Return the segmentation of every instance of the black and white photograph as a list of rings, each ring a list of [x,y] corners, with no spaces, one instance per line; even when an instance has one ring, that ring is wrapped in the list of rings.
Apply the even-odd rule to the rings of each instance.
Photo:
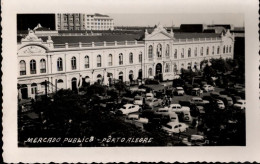
[[[84,13],[57,13],[53,14],[17,14],[17,37],[19,74],[18,79],[18,146],[45,146],[49,147],[62,146],[192,146],[246,146],[245,124],[246,98],[245,94],[244,29],[244,22],[243,15],[237,14],[227,14],[221,21],[222,14],[212,15],[203,21],[199,20],[195,23],[186,23],[179,20],[174,25],[174,18],[169,15],[156,15],[158,20],[154,19],[154,14],[139,17],[147,17],[147,22],[138,25],[138,20],[130,26],[127,19],[133,19],[137,14],[116,14],[106,15],[99,13],[90,14]]]
[[[88,3],[82,1],[61,3],[61,10],[55,1],[43,5],[43,9],[32,9],[29,2],[25,1],[30,7],[23,8],[10,3],[9,7],[15,9],[9,14],[12,19],[12,26],[3,26],[5,39],[7,33],[11,33],[12,41],[8,42],[3,41],[4,47],[11,47],[12,54],[7,51],[3,51],[6,56],[11,55],[14,60],[3,63],[2,70],[10,83],[5,79],[2,84],[4,89],[4,114],[11,112],[6,118],[12,122],[13,136],[4,123],[4,140],[8,136],[12,136],[9,141],[3,140],[7,147],[12,139],[11,145],[16,148],[16,152],[24,150],[21,154],[33,151],[55,152],[52,157],[57,153],[69,150],[90,151],[95,150],[99,152],[111,150],[110,153],[122,151],[126,148],[130,154],[131,150],[138,150],[139,154],[137,159],[142,159],[142,154],[148,154],[150,149],[155,151],[153,157],[158,147],[161,155],[165,149],[168,154],[180,153],[179,148],[185,155],[188,161],[188,150],[204,153],[214,148],[218,150],[235,150],[229,155],[234,157],[238,149],[240,156],[244,149],[253,149],[252,145],[260,145],[257,139],[259,127],[259,105],[258,98],[250,98],[258,94],[259,77],[252,78],[255,73],[258,77],[259,60],[258,53],[259,45],[247,40],[257,38],[258,34],[253,21],[249,17],[252,12],[246,11],[244,6],[233,3],[242,10],[233,10],[231,2],[223,9],[219,3],[213,13],[208,9],[202,12],[196,9],[192,12],[180,12],[185,5],[167,1],[165,4],[153,1],[149,4],[125,1],[121,3],[117,1],[109,3],[101,1]],[[75,151],[69,155],[75,157],[81,155]],[[199,8],[199,4],[191,3],[194,8]],[[251,152],[252,159],[256,159],[255,152]],[[69,5],[75,5],[74,9],[64,7]],[[169,157],[173,162],[175,154]],[[249,30],[257,33],[249,35]],[[9,107],[7,102],[14,102]],[[157,8],[154,12],[150,6]],[[209,4],[212,8],[216,3]],[[177,10],[170,10],[171,6]],[[12,71],[5,71],[9,67]],[[46,160],[33,160],[37,162]],[[245,2],[248,7],[252,6]],[[226,11],[229,6],[230,12]]]

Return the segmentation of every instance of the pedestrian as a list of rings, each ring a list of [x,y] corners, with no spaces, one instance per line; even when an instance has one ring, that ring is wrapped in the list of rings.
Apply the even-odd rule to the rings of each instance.
[[[172,97],[170,97],[169,100],[170,100],[170,104],[172,104]]]

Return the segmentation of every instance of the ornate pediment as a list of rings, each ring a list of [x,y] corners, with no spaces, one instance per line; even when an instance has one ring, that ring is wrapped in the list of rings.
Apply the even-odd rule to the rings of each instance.
[[[35,42],[40,41],[41,43],[42,39],[38,38],[33,31],[34,30],[29,30],[28,35],[20,41],[25,42],[29,42],[27,41],[32,42],[34,42],[37,41]]]
[[[32,54],[45,53],[46,51],[47,50],[39,46],[33,46],[35,45],[31,46],[28,46],[24,47],[19,50],[19,54]]]
[[[174,35],[172,31],[170,33],[168,32],[167,31],[162,25],[158,25],[153,31],[151,34],[148,34],[147,30],[145,33],[145,39],[143,40],[172,40],[174,37]]]

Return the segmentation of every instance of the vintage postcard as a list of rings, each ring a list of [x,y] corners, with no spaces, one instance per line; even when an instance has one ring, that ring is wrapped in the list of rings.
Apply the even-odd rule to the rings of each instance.
[[[3,54],[2,70],[3,74],[3,157],[5,162],[155,162],[163,161],[168,162],[231,162],[260,161],[259,152],[260,143],[259,72],[258,8],[257,1],[215,1],[210,3],[204,0],[194,1],[153,1],[108,0],[50,1],[12,0],[2,2]]]

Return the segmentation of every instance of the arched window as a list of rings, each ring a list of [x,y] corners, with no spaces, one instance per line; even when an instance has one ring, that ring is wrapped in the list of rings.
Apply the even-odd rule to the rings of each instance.
[[[174,56],[175,59],[177,59],[177,49],[175,49]]]
[[[122,65],[123,63],[123,54],[121,52],[119,55],[119,65]]]
[[[212,50],[212,55],[214,55],[215,47],[213,45]]]
[[[206,51],[206,55],[209,55],[209,47],[207,47]]]
[[[133,71],[131,69],[129,72],[129,80],[132,81],[133,81]]]
[[[162,46],[163,45],[159,44],[157,46],[157,57],[160,57],[158,58],[162,57]]]
[[[133,54],[134,53],[130,52],[129,57],[129,63],[132,64],[133,62]]]
[[[152,68],[149,68],[148,73],[149,76],[152,76]]]
[[[165,72],[170,72],[170,64],[168,63],[166,63],[165,68]]]
[[[226,46],[226,53],[228,53],[228,46]]]
[[[41,59],[40,62],[40,73],[46,73],[46,63],[45,59]]]
[[[191,48],[189,48],[188,51],[188,57],[191,57]]]
[[[187,68],[188,69],[190,70],[191,68],[191,63],[188,63]]]
[[[232,51],[232,47],[230,45],[229,49],[229,53],[233,52]]]
[[[217,54],[221,53],[220,52],[220,47],[218,45],[217,50]]]
[[[196,58],[197,54],[197,46],[194,50],[194,55]]]
[[[101,55],[98,55],[97,58],[97,67],[101,67]]]
[[[142,61],[142,52],[140,52],[139,55],[139,63],[143,62]]]
[[[123,81],[123,72],[119,72],[119,76],[118,79],[122,81]]]
[[[182,48],[181,54],[181,58],[184,58],[184,48]]]
[[[76,57],[73,56],[71,59],[71,69],[74,70],[76,69]]]
[[[176,63],[174,63],[173,66],[174,67],[173,70],[176,74],[178,72]]]
[[[223,55],[225,52],[225,46],[223,46]]]
[[[108,63],[109,66],[112,66],[113,62],[113,59],[112,54],[109,54]]]
[[[89,68],[90,67],[89,62],[90,64],[89,60],[89,56],[86,55],[84,59],[85,59],[85,68]]]
[[[151,44],[148,48],[148,58],[153,58],[153,46]]]
[[[31,86],[31,94],[37,94],[37,84],[36,83],[32,83]]]
[[[35,60],[31,60],[30,63],[30,73],[32,74],[36,74],[36,61]]]
[[[20,75],[26,75],[26,62],[23,60],[21,60],[20,63]]]
[[[168,43],[166,46],[166,49],[165,56],[168,57],[170,56],[170,47]]]
[[[202,46],[200,52],[201,56],[203,56],[203,48]]]
[[[57,63],[57,69],[58,71],[62,71],[63,69],[63,67],[62,58],[58,58]]]

